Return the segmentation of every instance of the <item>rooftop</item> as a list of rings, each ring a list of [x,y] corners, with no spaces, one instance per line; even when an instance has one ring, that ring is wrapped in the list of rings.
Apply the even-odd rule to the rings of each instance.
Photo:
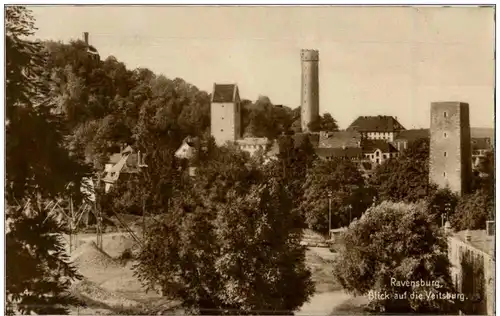
[[[405,129],[397,120],[397,119],[391,116],[384,116],[381,115],[377,116],[360,116],[348,127],[347,131],[370,132],[395,132],[400,131]]]
[[[239,95],[238,88],[236,84],[214,84],[214,86],[212,98],[212,102],[219,103],[234,102],[238,100],[239,99]]]
[[[239,145],[266,145],[269,143],[269,139],[265,137],[260,138],[256,137],[244,137],[246,138],[239,139],[236,141],[238,144]]]
[[[361,143],[361,147],[364,153],[372,153],[376,151],[376,149],[378,149],[382,151],[382,153],[391,153],[398,152],[398,150],[391,144],[383,140],[363,140]]]
[[[361,134],[356,131],[339,131],[335,132],[320,132],[319,143],[318,147],[323,148],[333,148],[354,147],[359,147],[359,143],[361,140]]]
[[[429,138],[430,134],[429,129],[410,129],[408,130],[404,130],[399,132],[396,138],[396,140],[406,140],[411,142],[417,140],[421,138]]]
[[[357,158],[362,156],[362,152],[361,148],[349,147],[345,148],[316,148],[315,150],[316,154],[320,157],[327,158],[325,157],[342,158]]]
[[[486,137],[481,137],[479,138],[473,138],[471,139],[472,145],[472,150],[487,150],[492,148],[490,138]]]

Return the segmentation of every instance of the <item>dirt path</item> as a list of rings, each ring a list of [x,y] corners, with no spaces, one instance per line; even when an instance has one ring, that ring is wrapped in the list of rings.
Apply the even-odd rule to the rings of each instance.
[[[310,316],[319,315],[323,316],[326,315],[330,315],[334,309],[347,301],[352,298],[352,296],[342,291],[336,291],[332,292],[319,293],[314,295],[309,302],[303,305],[301,309],[295,315],[306,315]]]

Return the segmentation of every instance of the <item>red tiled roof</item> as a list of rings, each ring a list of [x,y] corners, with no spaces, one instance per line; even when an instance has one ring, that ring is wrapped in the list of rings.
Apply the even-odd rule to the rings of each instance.
[[[347,131],[370,132],[393,132],[403,130],[405,129],[394,117],[390,116],[360,116],[348,127]]]

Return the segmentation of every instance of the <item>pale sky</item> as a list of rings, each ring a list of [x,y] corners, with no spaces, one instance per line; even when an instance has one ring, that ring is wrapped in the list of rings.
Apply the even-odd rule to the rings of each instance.
[[[300,48],[319,49],[320,113],[328,112],[337,119],[341,128],[346,128],[358,115],[394,115],[407,128],[429,127],[430,103],[434,101],[462,101],[470,103],[471,127],[494,127],[494,8],[383,7],[214,7],[118,6],[31,6],[36,19],[38,38],[64,41],[81,38],[84,31],[90,32],[90,43],[97,48],[102,58],[112,55],[126,64],[128,68],[145,67],[171,78],[179,77],[210,93],[214,83],[238,83],[241,98],[256,100],[260,94],[268,96],[274,104],[282,104],[294,108],[300,105]]]

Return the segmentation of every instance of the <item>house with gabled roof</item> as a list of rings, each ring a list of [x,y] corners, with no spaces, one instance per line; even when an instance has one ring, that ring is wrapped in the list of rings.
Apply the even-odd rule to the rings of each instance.
[[[361,145],[364,157],[374,163],[378,165],[382,164],[386,160],[393,158],[396,158],[399,154],[398,150],[390,143],[389,143],[384,140],[375,140],[367,139],[362,141]]]
[[[105,165],[105,174],[102,180],[105,185],[105,192],[108,192],[115,183],[121,178],[121,179],[129,177],[130,175],[137,174],[141,171],[141,168],[146,167],[145,160],[146,156],[139,151],[136,152],[131,146],[127,146],[122,149],[120,153],[116,153],[110,156],[109,162]]]
[[[395,117],[391,116],[384,116],[380,115],[378,116],[359,116],[347,129],[347,131],[356,131],[360,133],[363,138],[368,139],[378,140],[393,141],[396,135],[401,131],[406,129],[399,123]]]

